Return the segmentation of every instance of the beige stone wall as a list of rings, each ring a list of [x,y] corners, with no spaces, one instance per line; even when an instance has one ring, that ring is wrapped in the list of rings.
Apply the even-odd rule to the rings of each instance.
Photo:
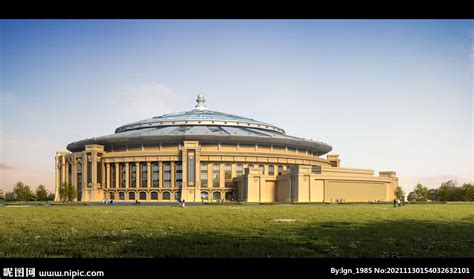
[[[220,193],[221,199],[225,198],[226,192],[233,192],[233,198],[250,202],[272,202],[276,201],[311,202],[334,201],[339,198],[348,201],[388,200],[393,199],[395,188],[399,185],[395,172],[381,172],[379,177],[374,176],[373,170],[340,168],[340,159],[338,155],[330,155],[327,160],[316,156],[306,150],[279,146],[240,144],[201,144],[196,141],[185,141],[175,144],[124,144],[107,147],[107,152],[102,145],[87,145],[84,151],[74,153],[56,152],[56,196],[59,197],[58,190],[62,182],[71,181],[77,189],[77,165],[82,164],[82,195],[79,200],[86,201],[101,201],[115,196],[115,201],[121,201],[119,193],[123,192],[124,201],[175,201],[175,193],[181,193],[181,199],[188,201],[201,202],[201,192],[208,192],[208,201],[213,200],[213,193]],[[187,185],[187,164],[188,152],[195,154],[195,185]],[[159,163],[159,187],[152,187],[152,163]],[[168,189],[164,187],[164,164],[171,164],[171,185]],[[201,164],[207,164],[208,188],[201,188]],[[176,183],[176,163],[182,163],[182,189]],[[213,164],[220,166],[218,187],[213,187]],[[225,172],[226,163],[231,165],[232,183],[226,187]],[[147,164],[147,177],[145,185],[141,185],[141,163]],[[131,166],[136,162],[136,188],[131,188]],[[126,169],[125,187],[121,188],[121,169],[122,163]],[[236,166],[241,164],[246,174],[239,177]],[[274,175],[269,174],[270,165],[274,167]],[[140,199],[140,193],[145,193],[145,200]],[[284,175],[278,175],[280,165]],[[135,193],[135,197],[129,198],[129,192]],[[111,173],[114,166],[116,169],[115,176]],[[170,200],[163,199],[168,192]],[[288,166],[292,166],[291,172],[286,170]],[[151,199],[152,193],[158,199]],[[91,170],[92,180],[88,179]],[[73,177],[67,177],[71,171]],[[263,165],[263,172],[258,168]],[[113,177],[116,183],[111,183]]]
[[[314,179],[311,184],[310,201],[313,202],[323,202],[325,197],[324,194],[324,187],[325,181],[323,180],[318,180]]]
[[[290,177],[288,176],[281,176],[277,178],[276,185],[276,201],[279,202],[289,202],[291,197],[290,190]]]
[[[260,201],[263,202],[272,202],[276,201],[277,197],[276,180],[266,180],[264,184],[262,184],[261,194],[261,198]]]
[[[337,180],[326,180],[326,186],[325,197],[327,202],[334,202],[338,199],[340,200],[342,199],[346,202],[367,202],[370,200],[377,200],[386,201],[386,184],[383,182],[363,181]]]
[[[239,188],[239,191],[245,191],[239,197],[250,202],[333,202],[339,201],[352,202],[385,201],[390,201],[393,199],[394,191],[398,184],[398,180],[393,171],[389,175],[383,174],[378,177],[372,175],[374,171],[368,170],[352,169],[330,170],[314,173],[311,166],[299,165],[301,166],[292,166],[291,172],[286,173],[274,179],[259,173],[257,169],[252,169],[242,177],[242,184],[247,186]]]

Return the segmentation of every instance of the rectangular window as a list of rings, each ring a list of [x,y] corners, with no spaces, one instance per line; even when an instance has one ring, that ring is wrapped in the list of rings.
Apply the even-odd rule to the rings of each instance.
[[[273,176],[275,172],[274,171],[274,165],[270,165],[269,168],[269,175],[272,176]]]
[[[215,188],[219,188],[220,186],[220,165],[218,164],[213,164],[213,174],[212,172],[213,186]]]
[[[136,188],[136,165],[137,164],[133,163],[131,164],[130,165],[130,187],[132,188]]]
[[[110,179],[111,177],[111,182],[110,187],[112,188],[116,188],[116,169],[115,164],[111,164],[110,168],[111,172]]]
[[[243,169],[243,165],[241,164],[237,164],[236,167],[236,175],[239,176],[243,175],[244,171]]]
[[[232,165],[230,164],[226,164],[224,168],[225,188],[226,187],[232,187]]]
[[[175,168],[176,166],[175,177],[176,187],[178,188],[182,188],[182,163],[176,163]]]
[[[169,163],[163,163],[163,168],[164,182],[163,187],[166,188],[171,188],[171,164]]]
[[[148,179],[147,181],[148,175],[147,163],[143,163],[140,165],[141,175],[140,187],[145,188],[149,187],[147,185]]]
[[[207,163],[203,163],[200,168],[201,170],[201,187],[203,188],[207,188],[208,186],[208,165]]]
[[[126,182],[126,166],[125,164],[121,164],[120,166],[121,170],[121,177],[120,184],[120,188],[125,188]]]
[[[154,188],[158,188],[160,183],[160,173],[159,163],[155,162],[157,163],[152,163],[152,187]]]

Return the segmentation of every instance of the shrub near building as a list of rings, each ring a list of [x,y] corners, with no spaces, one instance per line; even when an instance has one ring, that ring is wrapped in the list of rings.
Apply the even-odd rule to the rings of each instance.
[[[0,190],[0,200],[11,201],[47,201],[54,200],[54,194],[49,192],[43,184],[39,184],[34,193],[29,186],[19,181],[15,185],[12,191],[3,193],[3,190]]]
[[[20,182],[17,182],[13,189],[13,193],[15,194],[17,202],[18,201],[33,201],[35,200],[35,196],[30,187],[30,186],[27,185],[19,181]]]

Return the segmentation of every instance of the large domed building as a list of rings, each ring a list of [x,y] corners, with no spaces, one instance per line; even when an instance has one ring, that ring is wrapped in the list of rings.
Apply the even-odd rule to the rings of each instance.
[[[375,177],[372,170],[341,168],[338,154],[323,156],[332,150],[331,146],[322,142],[287,135],[283,129],[267,123],[235,115],[209,110],[202,95],[198,95],[197,104],[193,110],[163,115],[121,126],[116,129],[114,134],[69,143],[66,151],[56,153],[56,196],[59,201],[60,189],[67,182],[77,190],[77,201],[101,201],[108,198],[117,201],[173,201],[183,199],[194,202],[209,201],[236,200],[251,202],[288,202],[385,201],[393,200],[398,181],[395,172],[381,172]]]

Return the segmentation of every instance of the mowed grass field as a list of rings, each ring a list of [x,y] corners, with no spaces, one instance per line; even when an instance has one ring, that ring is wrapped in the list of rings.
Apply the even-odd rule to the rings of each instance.
[[[385,258],[400,257],[474,257],[474,204],[439,204],[409,205],[398,208],[388,205],[279,205],[243,206],[239,205],[207,206],[190,206],[183,208],[175,206],[83,206],[68,206],[0,207],[0,257],[381,257]]]

